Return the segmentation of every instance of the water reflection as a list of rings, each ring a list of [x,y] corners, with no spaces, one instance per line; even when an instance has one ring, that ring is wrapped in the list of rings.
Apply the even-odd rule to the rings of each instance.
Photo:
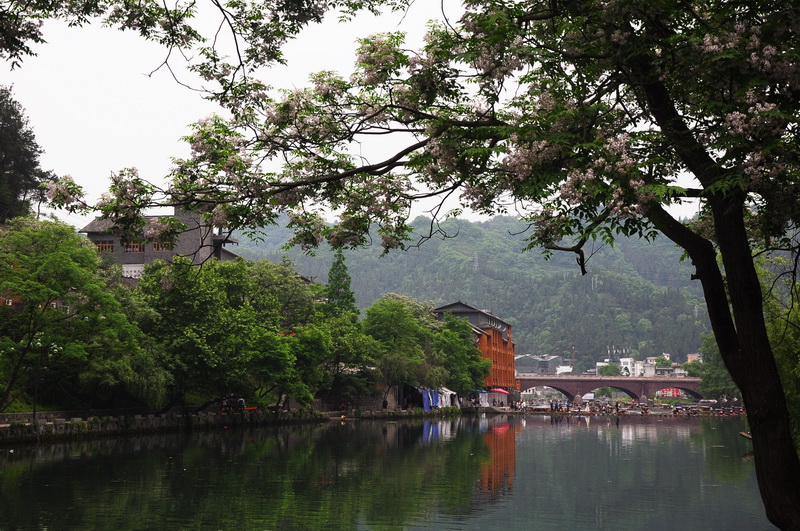
[[[0,529],[173,528],[216,529],[330,529],[444,527],[451,529],[661,529],[665,524],[713,529],[768,529],[755,484],[752,463],[741,459],[750,444],[736,434],[743,429],[740,422],[665,419],[571,419],[542,417],[496,416],[443,421],[382,422],[362,421],[247,431],[207,432],[0,449]]]
[[[480,469],[480,486],[478,492],[479,498],[487,499],[493,501],[499,497],[507,495],[513,492],[516,463],[516,436],[522,425],[518,423],[500,422],[500,418],[494,418],[495,422],[486,429],[483,436],[487,449],[489,459]]]

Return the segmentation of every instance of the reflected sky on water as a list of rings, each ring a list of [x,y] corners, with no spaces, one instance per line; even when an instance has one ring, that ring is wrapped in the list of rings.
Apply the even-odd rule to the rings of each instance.
[[[248,431],[224,431],[88,441],[32,447],[0,448],[0,529],[370,529],[502,529],[509,530],[643,529],[770,530],[759,498],[749,441],[737,434],[748,429],[743,419],[623,418],[566,419],[543,416],[492,416],[440,421],[351,421]]]

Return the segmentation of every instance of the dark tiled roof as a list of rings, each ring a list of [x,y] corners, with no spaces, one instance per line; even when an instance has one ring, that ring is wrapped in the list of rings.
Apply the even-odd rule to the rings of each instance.
[[[83,228],[77,231],[83,233],[108,233],[113,232],[113,224],[112,220],[96,218]]]
[[[81,233],[114,233],[114,221],[107,219],[96,218],[83,228],[77,231]],[[144,218],[147,223],[151,219],[158,219],[162,217],[174,217],[172,216],[148,216]]]
[[[491,317],[507,325],[509,324],[503,319],[498,317],[488,310],[479,309],[461,301],[455,301],[457,302],[447,304],[433,309],[433,313],[440,313],[447,312],[455,314],[464,313],[470,314],[473,313],[480,313]]]

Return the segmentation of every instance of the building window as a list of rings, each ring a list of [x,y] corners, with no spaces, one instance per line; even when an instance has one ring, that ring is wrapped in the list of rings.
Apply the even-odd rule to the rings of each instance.
[[[174,248],[172,242],[165,242],[153,241],[153,250],[156,252],[165,252],[170,251]]]
[[[95,244],[97,248],[98,252],[105,253],[110,253],[114,251],[114,240],[104,240],[102,241],[96,241]]]
[[[130,253],[144,253],[144,244],[141,242],[127,242],[125,245],[125,252]]]

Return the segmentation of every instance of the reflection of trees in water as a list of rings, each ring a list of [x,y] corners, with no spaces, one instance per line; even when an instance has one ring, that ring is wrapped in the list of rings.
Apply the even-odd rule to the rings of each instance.
[[[642,529],[659,527],[654,511],[628,511],[633,501],[664,493],[682,508],[669,522],[689,526],[691,516],[704,512],[712,494],[751,477],[753,464],[740,462],[749,442],[736,434],[746,428],[739,421],[625,418],[618,427],[613,419],[598,418],[550,424],[549,417],[471,417],[445,422],[330,422],[320,426],[304,425],[248,431],[214,431],[112,440],[102,439],[0,452],[0,522],[9,528],[148,528],[170,523],[182,528],[351,529],[362,525],[399,527],[438,513],[475,522],[499,501],[512,503],[529,518],[560,516],[578,527],[578,515],[592,514],[594,528]],[[736,503],[761,505],[757,498]]]
[[[7,465],[0,477],[0,493],[7,502],[0,507],[0,520],[12,527],[27,527],[33,513],[37,527],[148,527],[148,523],[176,522],[181,527],[351,529],[361,520],[396,525],[432,511],[461,512],[468,503],[488,453],[483,439],[459,428],[457,420],[432,425],[424,422],[359,422],[245,431],[220,431],[50,445],[12,455],[0,453]],[[47,493],[47,504],[32,505],[25,499]]]

